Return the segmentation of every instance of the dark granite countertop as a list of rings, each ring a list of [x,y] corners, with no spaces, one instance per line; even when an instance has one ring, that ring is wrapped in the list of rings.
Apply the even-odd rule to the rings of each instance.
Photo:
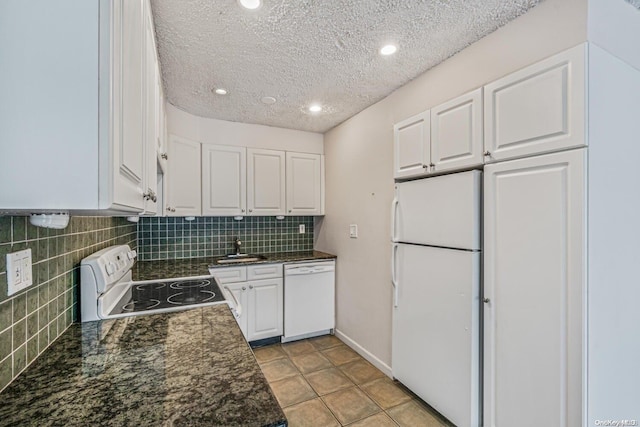
[[[227,305],[223,304],[170,313],[129,317],[113,320],[74,324],[0,395],[0,424],[4,426],[161,426],[273,426],[286,425],[286,419]]]
[[[319,251],[306,251],[302,252],[288,252],[264,254],[265,260],[254,261],[243,263],[213,265],[216,258],[212,257],[182,259],[149,261],[137,261],[132,271],[134,280],[138,281],[143,280],[153,280],[171,278],[200,276],[209,275],[208,267],[219,268],[243,265],[275,263],[288,263],[308,261],[325,260],[336,259],[335,255]]]

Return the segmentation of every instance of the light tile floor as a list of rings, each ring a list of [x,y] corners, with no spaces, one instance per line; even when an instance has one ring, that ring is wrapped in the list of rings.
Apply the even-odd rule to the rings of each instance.
[[[408,427],[451,427],[448,423],[398,383],[393,381],[334,336],[328,335],[285,344],[277,344],[255,349],[254,353],[273,391],[284,411],[291,427],[319,427],[330,426],[375,427],[395,426]]]

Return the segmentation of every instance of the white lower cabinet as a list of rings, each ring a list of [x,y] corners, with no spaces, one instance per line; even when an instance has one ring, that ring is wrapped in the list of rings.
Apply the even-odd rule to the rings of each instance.
[[[248,316],[247,310],[248,302],[248,289],[247,284],[243,282],[237,283],[230,283],[222,286],[227,288],[233,295],[242,309],[241,311],[236,310],[235,318],[245,338],[248,339],[248,324],[247,320]]]
[[[283,293],[282,264],[256,264],[258,265],[216,268],[210,270],[211,274],[215,277],[222,288],[234,294],[237,303],[241,306],[240,315],[235,314],[237,322],[247,341],[252,341],[280,336],[283,334]]]
[[[247,323],[247,340],[251,341],[283,335],[283,281],[281,277],[276,279],[269,279],[247,282],[248,286]]]
[[[585,252],[585,148],[570,151],[489,165],[485,167],[484,200],[484,268],[484,427],[582,426],[584,329],[586,284],[584,274]]]

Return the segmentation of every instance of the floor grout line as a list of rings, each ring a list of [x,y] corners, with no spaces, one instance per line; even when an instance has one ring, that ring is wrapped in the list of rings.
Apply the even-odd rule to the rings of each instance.
[[[268,381],[269,385],[277,382],[286,380],[294,377],[300,375],[304,382],[314,392],[314,397],[283,407],[283,410],[315,400],[319,399],[323,406],[338,424],[343,427],[350,426],[355,423],[362,421],[368,418],[382,414],[390,419],[394,425],[399,426],[399,422],[394,419],[389,411],[407,403],[413,402],[426,412],[444,427],[447,425],[411,392],[399,383],[391,379],[392,383],[407,395],[409,399],[384,409],[363,387],[371,383],[388,377],[384,375],[359,384],[345,373],[341,367],[360,361],[369,362],[358,354],[358,358],[339,364],[334,363],[324,352],[342,346],[350,348],[343,343],[324,348],[319,348],[313,345],[313,350],[305,351],[298,354],[292,354],[283,349],[285,345],[290,345],[296,343],[289,343],[287,344],[275,344],[282,352],[282,354],[271,359],[260,362],[260,366],[282,359],[286,359],[291,366],[295,369],[296,374],[274,381]],[[339,421],[336,413],[330,408],[325,399],[328,395],[353,388],[357,389],[365,396],[372,401],[374,405],[378,408],[377,412],[368,415],[362,418],[351,421],[347,424],[343,424]],[[330,369],[335,369],[343,375],[348,380],[351,385],[322,395],[319,394],[308,381],[307,375]],[[293,358],[313,353],[317,353],[322,356],[330,362],[331,366],[305,373],[294,363]],[[372,365],[375,370],[380,370]]]

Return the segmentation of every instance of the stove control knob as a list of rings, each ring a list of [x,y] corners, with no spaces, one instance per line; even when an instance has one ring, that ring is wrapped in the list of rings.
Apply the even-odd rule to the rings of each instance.
[[[127,254],[128,259],[131,260],[133,259],[137,256],[137,252],[134,250],[130,251]]]
[[[115,273],[116,269],[116,265],[113,263],[108,263],[105,268],[108,275],[112,275]]]

